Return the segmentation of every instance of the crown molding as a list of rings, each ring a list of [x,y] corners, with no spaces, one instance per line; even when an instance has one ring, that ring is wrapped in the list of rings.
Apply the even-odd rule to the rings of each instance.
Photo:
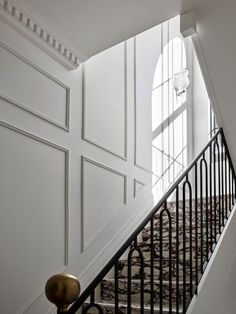
[[[54,32],[50,30],[50,27],[45,26],[37,20],[30,14],[24,10],[22,6],[21,7],[12,0],[0,0],[0,19],[11,27],[27,39],[46,53],[51,57],[57,62],[63,66],[68,70],[73,70],[77,68],[80,64],[88,59],[88,57],[81,53],[75,50],[63,40],[60,39]]]
[[[181,13],[180,18],[180,31],[183,37],[185,38],[191,36],[196,33],[196,27],[195,14],[193,10],[189,11]]]

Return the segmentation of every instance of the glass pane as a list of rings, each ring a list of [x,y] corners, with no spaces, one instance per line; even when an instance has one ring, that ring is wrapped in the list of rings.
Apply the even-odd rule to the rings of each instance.
[[[163,56],[161,55],[158,61],[157,66],[155,72],[153,83],[153,89],[158,87],[159,86],[160,86],[163,81],[162,74],[162,70]]]
[[[187,111],[186,109],[183,113],[183,146],[184,148],[187,144]]]
[[[174,92],[173,83],[173,79],[171,78],[169,81],[169,115],[173,113],[174,109],[174,95],[175,97]]]
[[[182,68],[182,48],[181,50],[182,45],[182,41],[181,39],[176,37],[176,38],[173,39],[173,73],[175,74],[180,72]]]
[[[165,45],[163,53],[163,80],[164,82],[168,80],[169,76],[169,69],[168,65],[169,61],[168,57],[169,55],[169,45],[167,45],[169,44]]]
[[[152,131],[153,131],[161,124],[162,120],[162,92],[161,87],[160,87],[152,91]]]
[[[183,166],[186,167],[187,167],[187,148],[186,146],[183,152]]]
[[[173,76],[173,41],[172,39],[169,43],[168,48],[169,46],[169,73],[168,77],[170,80]]]
[[[182,67],[183,69],[187,68],[187,59],[185,46],[185,42],[183,40],[182,42]]]
[[[169,115],[169,91],[168,82],[165,82],[163,85],[163,122]]]
[[[168,128],[166,128],[163,133],[163,153],[166,161],[166,156],[168,156],[169,140],[168,132]],[[166,163],[164,164],[167,164],[167,160]],[[165,168],[166,170],[166,167]]]
[[[153,146],[152,149],[152,154],[153,166],[152,168],[153,174],[159,177],[161,177],[162,173],[162,152]]]
[[[175,159],[181,151],[183,147],[182,138],[183,134],[182,121],[182,115],[181,115],[177,117],[174,122],[174,153]]]

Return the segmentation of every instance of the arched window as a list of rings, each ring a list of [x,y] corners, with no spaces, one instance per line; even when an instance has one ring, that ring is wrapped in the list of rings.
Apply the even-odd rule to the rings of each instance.
[[[152,158],[153,186],[155,183],[159,190],[163,192],[170,186],[187,165],[187,95],[185,91],[178,96],[173,87],[173,81],[175,76],[187,68],[187,61],[185,45],[183,39],[179,37],[175,37],[162,49],[162,53],[157,64],[153,81],[152,94]]]

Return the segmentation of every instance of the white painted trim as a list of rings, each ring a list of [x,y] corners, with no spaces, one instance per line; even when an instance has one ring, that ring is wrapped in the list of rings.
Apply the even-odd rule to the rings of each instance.
[[[190,164],[194,157],[194,144],[193,123],[193,104],[193,76],[194,72],[193,65],[193,47],[192,42],[190,37],[185,39],[185,46],[187,43],[187,51],[186,55],[187,59],[187,66],[189,71],[190,79],[190,85],[188,89],[187,96],[187,147],[187,165]]]
[[[143,211],[139,212],[135,217],[131,219],[126,223],[121,231],[118,236],[114,236],[108,244],[101,252],[98,257],[95,258],[84,270],[78,277],[81,283],[83,290],[88,286],[92,279],[94,279],[106,264],[124,243],[130,235],[144,218],[146,217],[148,213],[153,207],[153,200],[152,195],[147,198],[146,207]]]
[[[124,42],[124,154],[122,154],[118,153],[103,145],[89,138],[86,134],[86,123],[85,125],[86,117],[86,95],[85,91],[86,81],[86,64],[83,65],[82,74],[82,139],[87,142],[111,154],[124,160],[127,160],[127,136],[128,138],[127,129],[127,124],[128,120],[127,113],[127,44],[128,43]]]
[[[198,293],[201,290],[207,278],[207,276],[215,259],[222,242],[229,226],[234,215],[235,215],[236,209],[236,205],[234,205],[234,207],[230,214],[230,216],[227,221],[225,226],[219,238],[215,248],[203,274],[199,283],[198,289]],[[198,297],[196,294],[192,299],[189,306],[186,314],[191,314],[193,310],[196,300]]]
[[[81,252],[84,252],[96,239],[104,230],[103,230],[97,234],[97,237],[85,245],[85,237],[84,233],[85,229],[84,212],[84,189],[85,191],[84,184],[84,168],[85,162],[89,163],[105,170],[115,174],[122,177],[124,179],[123,194],[123,205],[127,205],[127,175],[105,165],[97,162],[86,157],[82,156],[81,157]],[[121,207],[117,209],[115,214],[110,223],[116,218],[120,211]]]
[[[133,75],[134,81],[134,165],[138,168],[150,174],[152,174],[152,169],[148,169],[142,166],[137,163],[137,140],[138,142],[137,135],[137,96],[136,83],[137,77],[136,66],[137,68],[136,59],[136,37],[134,37],[134,46],[133,44],[134,50],[134,71]]]
[[[214,90],[212,82],[207,65],[205,56],[197,33],[195,33],[195,34],[191,36],[195,50],[199,63],[202,73],[206,87],[209,97],[211,101],[211,104],[214,110],[214,114],[215,114],[218,126],[218,127],[222,127],[223,125],[222,118],[220,112],[218,103]]]
[[[0,0],[0,19],[5,23],[11,27],[16,31],[51,57],[57,62],[63,66],[68,70],[76,69],[79,65],[81,63],[88,59],[88,58],[79,53],[71,49],[65,42],[61,40],[51,32],[48,28],[44,26],[29,14],[26,13],[23,8],[11,0]]]
[[[135,177],[134,180],[134,184],[133,197],[136,198],[137,194],[136,188],[137,184],[144,186],[142,187],[146,186],[146,183],[142,182],[143,181],[137,180]]]
[[[39,142],[61,151],[65,153],[65,240],[64,265],[61,269],[57,270],[60,272],[64,272],[67,271],[69,263],[69,221],[68,217],[69,213],[69,205],[68,200],[69,188],[68,183],[69,185],[69,151],[65,148],[63,147],[48,141],[40,137],[28,132],[18,128],[3,121],[0,121],[0,126],[2,126],[10,130]],[[27,301],[25,305],[22,306],[20,310],[17,311],[17,314],[22,314],[27,311],[32,304],[40,297],[44,294],[44,288],[42,288],[37,292],[36,292],[34,296]]]
[[[189,11],[181,13],[180,18],[180,31],[183,37],[185,38],[190,36],[196,33],[196,25],[194,11],[192,10]]]
[[[53,124],[53,125],[62,129],[68,132],[69,131],[70,111],[70,88],[47,72],[27,59],[23,56],[11,48],[0,40],[0,47],[1,47],[29,66],[60,86],[65,89],[66,95],[66,101],[65,106],[66,108],[65,125],[63,125],[51,119],[46,116],[35,110],[30,108],[24,104],[21,103],[16,100],[11,98],[4,94],[0,92],[0,98],[17,107],[35,116],[44,120],[49,123]]]

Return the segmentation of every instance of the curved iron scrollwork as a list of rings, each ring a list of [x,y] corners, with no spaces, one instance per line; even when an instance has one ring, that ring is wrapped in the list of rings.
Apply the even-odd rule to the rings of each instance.
[[[93,303],[95,304],[91,304],[85,305],[85,306],[82,311],[82,314],[89,314],[88,310],[89,311],[90,309],[94,309],[93,308],[98,310],[98,314],[102,314],[104,313],[102,307],[100,305]]]
[[[137,244],[137,237],[134,241],[133,248],[132,245],[128,255],[128,291],[127,296],[128,312],[131,312],[132,308],[131,307],[131,297],[133,292],[132,289],[132,281],[131,283],[132,277],[132,256],[134,252],[137,252],[139,257],[139,263],[140,271],[139,269],[140,281],[140,309],[142,313],[144,310],[144,260],[143,253],[140,248]]]
[[[180,176],[140,225],[136,229],[108,263],[67,311],[62,313],[74,314],[78,309],[82,309],[82,314],[107,313],[124,313],[131,314],[134,310],[142,313],[147,312],[151,314],[165,312],[186,313],[187,309],[192,297],[197,291],[198,284],[202,276],[235,202],[236,188],[236,176],[222,128],[220,129],[184,172]]]

